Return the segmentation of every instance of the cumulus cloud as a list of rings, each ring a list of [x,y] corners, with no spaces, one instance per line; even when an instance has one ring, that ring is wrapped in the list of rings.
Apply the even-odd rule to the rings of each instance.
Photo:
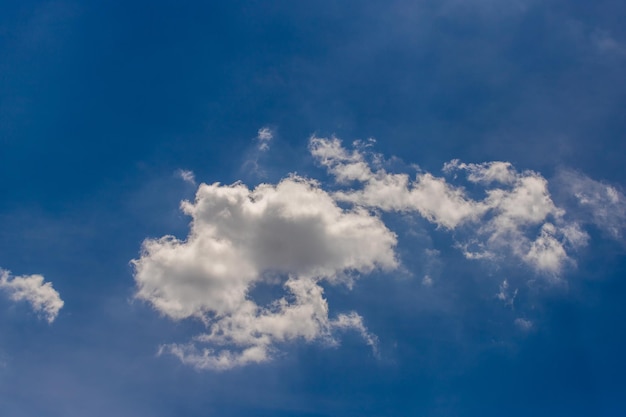
[[[329,139],[313,137],[310,141],[310,152],[341,184],[357,181],[365,184],[362,189],[335,192],[336,199],[367,207],[373,207],[388,211],[410,212],[417,211],[425,218],[445,228],[452,229],[470,218],[478,217],[486,208],[477,203],[467,199],[462,189],[453,187],[446,183],[445,179],[435,177],[429,173],[418,174],[416,181],[411,181],[407,174],[391,174],[381,168],[373,172],[363,153],[358,150],[350,152],[343,148],[340,140],[336,138]]]
[[[334,330],[351,328],[360,333],[368,344],[374,344],[374,337],[367,332],[360,316],[355,312],[330,318],[327,302],[323,296],[322,282],[350,285],[360,276],[379,268],[388,270],[398,267],[394,249],[396,237],[378,217],[362,208],[343,209],[314,181],[292,175],[276,185],[262,184],[252,190],[242,184],[224,185],[216,184],[200,184],[194,202],[182,202],[182,210],[192,218],[190,233],[184,241],[172,236],[145,240],[140,258],[133,261],[138,298],[148,301],[161,313],[173,319],[198,318],[206,324],[207,332],[196,337],[189,343],[162,346],[161,351],[177,355],[182,361],[203,369],[223,369],[271,359],[279,343],[298,339],[334,341]],[[281,283],[286,294],[267,305],[258,305],[250,296],[250,291],[258,284],[274,285],[277,276],[287,278]]]
[[[397,237],[381,220],[380,212],[415,213],[436,226],[436,230],[451,233],[465,258],[527,265],[535,274],[557,282],[566,266],[574,266],[573,254],[588,243],[589,237],[581,225],[591,222],[618,238],[626,225],[626,198],[618,189],[573,172],[564,172],[556,185],[570,194],[588,216],[573,216],[554,202],[546,179],[535,171],[519,171],[509,162],[466,163],[456,159],[444,164],[442,176],[418,169],[415,175],[387,172],[385,159],[369,150],[374,141],[354,143],[351,149],[344,147],[339,139],[311,137],[309,147],[312,156],[335,178],[334,192],[325,191],[319,182],[292,174],[277,184],[262,184],[252,189],[243,184],[199,184],[194,201],[181,202],[181,209],[192,218],[186,239],[172,236],[144,240],[140,257],[132,261],[137,288],[136,297],[151,304],[158,312],[174,320],[198,319],[206,329],[187,342],[162,345],[159,352],[177,356],[182,362],[200,369],[222,370],[272,360],[280,350],[282,344],[298,340],[335,345],[340,331],[356,331],[376,354],[377,341],[357,312],[332,313],[323,291],[326,285],[345,285],[350,289],[361,276],[377,269],[389,271],[398,267],[395,251]],[[424,249],[423,287],[433,286],[439,251]],[[518,293],[504,279],[494,297],[512,308]],[[255,299],[255,289],[271,288],[271,301],[262,303]],[[272,139],[272,131],[263,127],[256,138],[264,145]],[[514,324],[524,331],[532,330],[533,322],[519,317]]]
[[[518,258],[537,271],[554,276],[559,274],[565,265],[572,262],[567,252],[585,244],[586,236],[577,223],[563,219],[565,212],[554,204],[549,191],[547,179],[532,171],[517,172],[510,163],[497,161],[479,164],[467,164],[455,159],[443,166],[444,173],[456,180],[459,173],[464,173],[468,182],[484,187],[482,200],[476,200],[469,197],[464,187],[449,183],[446,178],[436,176],[428,172],[418,172],[414,180],[404,173],[390,173],[368,161],[366,153],[357,148],[351,151],[346,150],[337,138],[322,138],[312,137],[310,143],[311,153],[336,179],[339,184],[362,183],[359,189],[340,190],[333,195],[336,199],[364,207],[397,212],[416,212],[439,227],[448,230],[461,230],[464,238],[457,243],[468,259],[496,259],[508,253]]]
[[[9,271],[0,269],[0,288],[9,294],[9,297],[14,301],[27,301],[32,307],[34,311],[44,316],[49,323],[53,323],[64,303],[59,294],[53,287],[51,283],[44,281],[44,277],[40,275],[18,276],[12,276]]]

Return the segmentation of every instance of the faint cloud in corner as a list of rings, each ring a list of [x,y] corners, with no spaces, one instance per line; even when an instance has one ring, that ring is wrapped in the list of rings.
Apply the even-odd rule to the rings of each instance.
[[[604,30],[596,29],[591,35],[591,40],[599,52],[606,54],[612,54],[620,56],[626,56],[626,46],[611,36],[610,33]]]

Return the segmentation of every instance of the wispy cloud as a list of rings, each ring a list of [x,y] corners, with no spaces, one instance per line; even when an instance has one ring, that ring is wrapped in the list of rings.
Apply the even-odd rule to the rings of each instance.
[[[531,331],[534,327],[534,323],[530,320],[523,318],[516,318],[514,322],[517,327],[522,330],[522,331],[527,332]]]
[[[176,172],[178,177],[179,177],[184,181],[195,186],[196,184],[195,173],[194,175],[193,171],[188,170],[180,169]]]
[[[257,134],[254,138],[254,145],[247,149],[244,153],[244,161],[242,165],[243,175],[246,175],[250,173],[257,177],[266,177],[267,175],[265,169],[266,167],[263,162],[267,156],[271,143],[275,137],[275,129],[265,126],[258,129]]]
[[[258,130],[256,138],[258,142],[258,151],[265,151],[269,150],[270,146],[270,142],[274,139],[274,132],[271,128],[267,127],[263,127]]]
[[[514,307],[515,300],[517,296],[518,292],[517,288],[512,291],[510,290],[508,280],[504,279],[499,287],[499,291],[496,295],[496,298],[502,301],[506,306]]]
[[[616,187],[606,183],[592,179],[581,173],[571,170],[562,170],[557,178],[560,187],[562,187],[566,194],[574,198],[580,212],[579,216],[582,222],[593,224],[615,239],[623,239],[626,228],[626,196]]]

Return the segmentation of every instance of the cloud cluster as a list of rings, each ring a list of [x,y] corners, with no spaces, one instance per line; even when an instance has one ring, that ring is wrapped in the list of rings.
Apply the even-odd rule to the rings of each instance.
[[[378,269],[389,271],[399,267],[395,249],[397,237],[381,220],[380,212],[415,213],[434,224],[437,230],[453,233],[456,245],[467,258],[521,264],[551,282],[560,280],[565,267],[574,267],[573,253],[587,244],[589,237],[580,225],[591,222],[614,237],[620,237],[626,223],[626,197],[616,189],[573,172],[564,172],[557,184],[583,209],[583,218],[573,216],[554,202],[544,176],[532,171],[518,171],[509,162],[466,163],[456,160],[445,163],[441,177],[418,169],[415,177],[386,171],[384,158],[368,151],[368,143],[356,142],[352,149],[345,148],[339,139],[311,137],[309,147],[311,154],[335,179],[336,190],[328,193],[317,181],[293,175],[275,184],[261,184],[252,190],[243,184],[199,184],[194,202],[184,201],[180,207],[192,219],[188,236],[184,239],[171,236],[144,240],[140,258],[132,260],[137,288],[136,297],[146,301],[162,314],[174,320],[193,318],[202,321],[206,330],[188,342],[164,345],[160,349],[199,369],[221,370],[271,360],[283,343],[296,340],[336,343],[337,331],[354,330],[376,351],[376,337],[369,333],[357,311],[332,314],[324,294],[324,285],[353,285],[360,276]],[[513,308],[518,292],[504,279],[495,298]],[[258,288],[270,288],[272,302],[261,303],[253,296]],[[431,274],[433,265],[426,265],[422,283],[426,288],[435,284]],[[515,325],[528,332],[535,325],[529,320],[519,317]],[[258,136],[262,144],[271,140],[271,132],[261,129]],[[425,254],[435,264],[440,252],[433,250]]]
[[[458,173],[463,173],[469,183],[482,187],[483,199],[476,200],[469,197],[464,187],[450,184],[445,177],[439,177],[427,172],[418,172],[414,180],[407,174],[389,173],[378,165],[376,156],[372,162],[368,162],[368,154],[358,147],[351,151],[346,150],[338,138],[321,138],[313,137],[310,142],[311,153],[336,179],[339,184],[361,183],[362,187],[338,191],[333,195],[337,200],[351,203],[357,206],[397,212],[414,212],[443,229],[461,231],[462,238],[458,243],[468,259],[494,259],[509,255],[515,256],[537,271],[553,276],[558,275],[566,264],[571,263],[568,252],[586,244],[587,236],[580,228],[577,222],[564,220],[565,211],[555,205],[551,197],[546,179],[539,174],[531,171],[517,172],[509,162],[493,162],[478,164],[467,164],[455,159],[444,165],[443,172],[456,179]]]
[[[8,293],[10,297],[13,301],[26,301],[31,304],[33,310],[43,315],[49,323],[53,323],[64,303],[59,294],[53,287],[51,283],[44,281],[44,277],[40,275],[18,276],[12,276],[9,271],[0,269],[0,288]]]
[[[370,345],[374,339],[366,330],[359,315],[353,312],[330,319],[328,305],[323,296],[322,282],[351,285],[358,276],[378,268],[390,270],[397,266],[394,250],[397,238],[376,216],[362,208],[343,209],[314,181],[292,176],[275,185],[263,184],[252,190],[242,185],[200,184],[194,202],[182,202],[182,210],[192,218],[190,233],[184,241],[171,236],[145,240],[141,257],[134,261],[137,297],[151,303],[157,310],[173,319],[198,318],[206,324],[207,333],[197,336],[190,344],[163,346],[162,351],[170,352],[199,368],[224,369],[253,362],[262,362],[270,359],[277,343],[296,339],[333,341],[333,330],[352,328],[362,334]],[[258,284],[276,285],[281,283],[287,294],[264,306],[256,304],[248,295]]]

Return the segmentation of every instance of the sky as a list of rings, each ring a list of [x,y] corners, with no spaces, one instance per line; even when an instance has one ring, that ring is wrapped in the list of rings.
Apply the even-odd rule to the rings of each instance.
[[[507,0],[273,1],[34,1],[2,1],[0,11],[0,412],[8,416],[279,416],[326,417],[625,416],[626,286],[626,77],[626,6],[620,1]]]

